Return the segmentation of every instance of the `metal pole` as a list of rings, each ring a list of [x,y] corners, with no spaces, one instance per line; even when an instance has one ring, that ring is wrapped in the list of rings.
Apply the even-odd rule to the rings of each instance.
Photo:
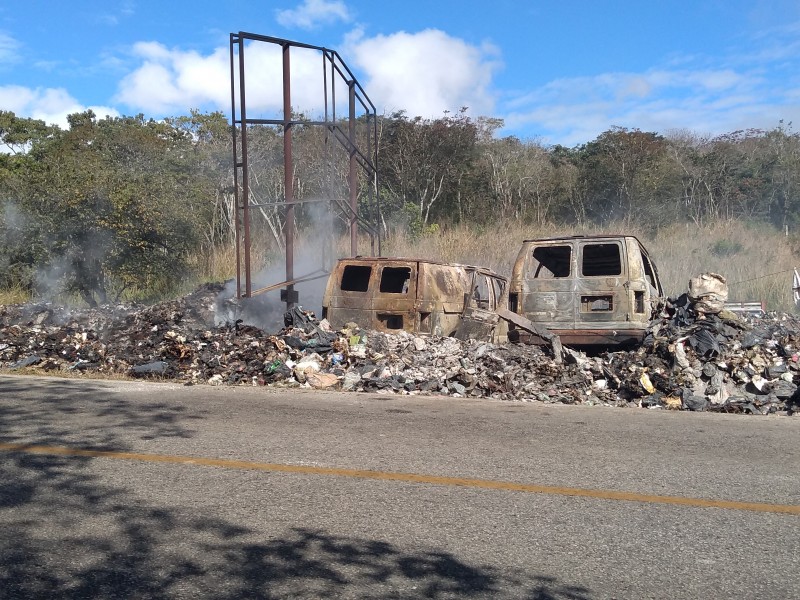
[[[349,196],[351,212],[350,221],[351,256],[358,255],[357,192],[356,148],[355,129],[355,81],[351,80],[349,83],[349,138],[350,142],[349,173],[348,179],[349,185]]]
[[[295,213],[293,187],[292,132],[292,121],[290,62],[290,44],[283,44],[283,104],[284,120],[283,124],[284,148],[284,182],[286,207],[285,214],[286,266],[286,280],[291,282],[294,278],[294,243]],[[286,302],[287,311],[295,305],[293,295],[294,289],[294,284],[287,285]]]
[[[242,162],[242,214],[244,233],[244,259],[245,281],[245,297],[250,298],[252,290],[250,263],[250,225],[249,202],[249,176],[247,142],[247,132],[245,78],[244,39],[239,38],[239,66],[240,88],[241,140],[242,148],[241,152]]]
[[[233,207],[236,259],[236,298],[241,298],[241,265],[240,248],[241,242],[240,238],[239,205],[239,171],[240,165],[238,161],[236,125],[235,74],[234,49],[238,39],[232,32],[230,35],[230,60],[231,82],[231,104],[232,146],[233,164],[234,168],[233,175],[233,192],[234,198]]]

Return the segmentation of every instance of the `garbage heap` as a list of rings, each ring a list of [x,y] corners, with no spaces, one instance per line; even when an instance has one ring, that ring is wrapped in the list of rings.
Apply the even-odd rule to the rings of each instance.
[[[38,372],[92,374],[99,377],[115,375],[178,381],[188,384],[276,386],[408,394],[420,393],[507,400],[761,414],[796,411],[800,405],[797,384],[800,380],[800,321],[786,314],[742,317],[725,310],[720,299],[692,292],[667,300],[663,310],[652,322],[644,343],[637,349],[592,355],[567,349],[560,362],[539,346],[512,344],[497,345],[482,341],[366,331],[353,324],[338,331],[298,307],[285,314],[285,328],[273,334],[237,321],[217,324],[217,298],[224,286],[207,284],[184,298],[147,307],[135,305],[76,311],[45,304],[0,306],[0,370],[34,369]]]

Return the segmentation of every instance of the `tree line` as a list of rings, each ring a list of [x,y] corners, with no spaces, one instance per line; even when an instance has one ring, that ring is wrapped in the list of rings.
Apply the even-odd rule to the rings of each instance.
[[[500,135],[501,119],[470,118],[464,110],[434,119],[411,117],[402,112],[377,118],[378,188],[382,229],[397,228],[416,236],[450,223],[484,225],[511,220],[538,225],[604,225],[610,223],[656,229],[682,221],[704,225],[718,220],[745,219],[793,230],[800,217],[800,136],[782,121],[773,130],[742,130],[714,137],[678,130],[665,135],[615,126],[589,142],[570,148]],[[70,115],[65,129],[0,110],[0,234],[0,288],[21,288],[35,294],[54,288],[81,296],[89,306],[125,298],[149,299],[166,295],[199,264],[198,259],[235,243],[232,135],[225,114],[197,112],[157,121],[138,116],[99,119],[90,111]],[[258,126],[248,130],[251,214],[263,233],[258,241],[280,252],[283,242],[283,141],[280,127]],[[325,199],[333,195],[347,196],[347,152],[331,141],[324,127],[298,127],[293,131],[294,195],[299,200]],[[310,227],[320,217],[311,201],[298,206],[297,228]],[[367,196],[362,185],[362,203],[367,213]]]

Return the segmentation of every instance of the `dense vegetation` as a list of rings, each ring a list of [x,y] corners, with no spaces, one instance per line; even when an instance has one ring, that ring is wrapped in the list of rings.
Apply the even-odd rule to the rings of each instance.
[[[793,235],[800,218],[800,136],[782,122],[770,131],[748,130],[710,138],[686,131],[663,134],[614,127],[584,145],[568,148],[496,135],[502,123],[495,119],[471,119],[463,112],[436,119],[410,118],[403,113],[382,117],[378,122],[379,184],[383,228],[387,235],[422,239],[426,233],[457,228],[462,232],[515,227],[535,232],[625,228],[652,239],[677,227],[712,227],[738,220]],[[97,119],[91,112],[70,115],[67,130],[0,111],[0,140],[6,147],[0,158],[0,288],[35,296],[52,289],[70,293],[91,305],[109,300],[156,298],[175,291],[183,281],[234,273],[232,260],[218,267],[219,256],[230,256],[234,238],[232,141],[226,117],[220,113],[197,113],[158,122],[139,117]],[[280,255],[283,238],[282,210],[268,205],[283,198],[282,136],[279,128],[259,127],[249,130],[251,181],[258,242],[266,257]],[[299,199],[317,199],[339,194],[346,198],[346,161],[326,142],[323,128],[301,127],[294,130],[295,194]],[[708,250],[720,256],[736,254],[746,245],[740,234],[713,240]],[[311,202],[298,210],[298,228],[311,228],[318,217]]]

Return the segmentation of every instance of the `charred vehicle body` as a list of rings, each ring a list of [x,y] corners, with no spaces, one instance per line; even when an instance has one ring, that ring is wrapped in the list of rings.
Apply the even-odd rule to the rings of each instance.
[[[433,261],[424,259],[361,257],[340,259],[330,275],[324,296],[322,315],[337,329],[352,321],[365,328],[389,333],[398,331],[504,342],[508,341],[551,345],[555,356],[561,356],[562,345],[579,347],[636,345],[641,342],[655,312],[660,308],[663,294],[656,267],[642,243],[635,236],[606,235],[561,237],[524,241],[514,264],[510,280],[486,268]]]
[[[513,268],[509,286],[508,302],[510,311],[560,337],[562,344],[573,346],[602,346],[633,345],[641,342],[655,310],[659,307],[663,292],[655,266],[641,242],[634,236],[603,235],[562,237],[524,241]],[[517,327],[512,322],[508,335],[508,340],[538,343],[542,341],[528,329]]]
[[[505,341],[506,326],[498,322],[497,310],[504,307],[506,301],[507,279],[486,268],[409,258],[357,257],[340,259],[331,272],[323,299],[322,314],[337,329],[349,322],[354,322],[362,327],[388,333],[402,331],[424,334]]]

